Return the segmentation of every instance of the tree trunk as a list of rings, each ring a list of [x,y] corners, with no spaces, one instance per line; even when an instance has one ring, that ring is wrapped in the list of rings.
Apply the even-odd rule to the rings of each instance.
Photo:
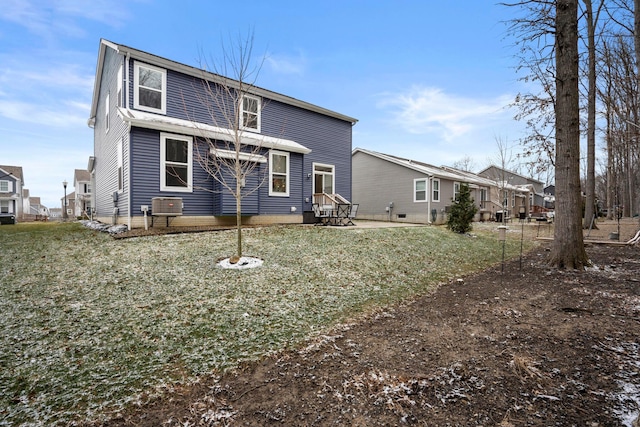
[[[583,228],[597,228],[594,220],[595,212],[595,145],[596,109],[596,75],[595,30],[596,19],[594,16],[591,0],[583,0],[586,10],[588,46],[588,91],[587,95],[588,99],[587,114],[587,157],[586,198]]]
[[[242,208],[241,204],[242,202],[242,178],[240,178],[241,174],[238,170],[240,166],[236,166],[236,171],[238,178],[236,178],[236,211],[237,233],[237,256],[242,258],[242,214],[241,216]],[[236,154],[237,158],[237,165],[241,164],[240,163],[239,158],[239,150]]]
[[[640,89],[640,0],[634,0],[634,43],[635,51],[636,73],[636,77],[638,80],[638,86]],[[640,206],[637,211],[640,212]],[[640,222],[640,215],[639,220]]]
[[[613,136],[612,126],[613,128],[613,113],[608,105],[607,114],[607,134],[606,138],[607,152],[607,175],[606,173],[607,180],[606,184],[607,198],[607,219],[611,221],[614,217],[614,188],[615,184],[614,171]]]
[[[556,38],[555,42],[556,52],[556,185],[555,224],[554,239],[550,259],[550,264],[559,268],[583,269],[588,263],[583,240],[580,177],[580,134],[579,111],[578,66],[578,0],[558,0],[556,6]]]

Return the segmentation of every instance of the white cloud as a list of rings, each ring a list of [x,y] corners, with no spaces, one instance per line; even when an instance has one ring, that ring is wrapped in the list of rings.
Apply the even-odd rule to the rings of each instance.
[[[306,67],[306,60],[303,55],[296,56],[278,55],[272,54],[265,57],[265,64],[268,65],[271,70],[278,74],[302,74]]]
[[[485,128],[498,121],[510,119],[510,112],[505,108],[513,97],[507,96],[500,96],[490,99],[477,99],[449,94],[438,88],[422,87],[415,87],[404,93],[382,95],[382,100],[378,103],[378,107],[390,109],[393,124],[412,134],[436,134],[445,141],[450,141],[473,132],[480,127]]]
[[[103,23],[112,27],[120,27],[130,17],[126,8],[122,6],[122,2],[110,0],[94,0],[87,2],[72,0],[3,0],[0,10],[0,20],[5,20],[24,27],[30,32],[50,41],[55,40],[58,36],[77,37],[84,37],[87,33],[77,21],[86,20]]]
[[[44,107],[38,103],[32,103],[3,100],[0,104],[0,116],[16,121],[21,122],[34,123],[40,126],[49,126],[59,128],[71,128],[81,126],[85,126],[89,114],[89,110],[85,108],[86,104],[70,101],[62,103],[68,107],[64,108],[51,109],[52,106]]]

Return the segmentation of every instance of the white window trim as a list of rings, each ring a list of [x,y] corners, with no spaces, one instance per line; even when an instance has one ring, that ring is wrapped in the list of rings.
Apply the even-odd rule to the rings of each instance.
[[[2,211],[2,205],[5,204],[6,204],[7,209],[7,213],[11,214],[13,213],[12,208],[13,207],[9,200],[0,200],[0,214]]]
[[[0,191],[5,192],[12,192],[12,188],[11,181],[7,180],[0,180],[0,185],[6,183],[6,185],[7,189],[5,190],[0,189]]]
[[[428,178],[416,178],[418,179],[414,179],[413,186],[413,202],[416,203],[424,203],[428,202],[429,189]],[[423,200],[417,200],[416,195],[417,191],[417,183],[419,182],[424,182],[425,184],[425,189],[424,191],[425,195],[425,199]]]
[[[165,133],[160,133],[160,191],[181,192],[193,192],[193,138],[188,136]],[[165,156],[166,156],[166,139],[174,139],[184,141],[188,143],[187,174],[187,187],[182,187],[166,186],[166,168],[167,164]]]
[[[290,156],[288,152],[277,151],[272,149],[269,153],[269,196],[282,197],[289,197],[290,183]],[[286,192],[274,192],[272,184],[273,180],[273,167],[272,169],[274,155],[284,156],[286,159]]]
[[[241,115],[239,125],[240,123],[240,129],[250,131],[261,133],[261,99],[257,97],[248,95],[243,95],[240,101],[241,105],[240,104],[240,109]],[[245,114],[244,105],[244,99],[247,98],[256,100],[257,104],[257,128],[245,127],[244,125],[245,121],[244,118]]]
[[[142,63],[136,62],[134,64],[134,108],[145,111],[163,114],[164,116],[166,113],[166,94],[167,90],[166,77],[167,70]],[[161,108],[157,109],[139,104],[139,68],[144,68],[159,72],[161,73]]]
[[[118,192],[122,194],[124,187],[124,182],[123,159],[123,137],[121,137],[117,145],[117,170],[118,178],[117,176],[118,186]]]
[[[432,181],[432,188],[430,189],[431,193],[432,202],[440,202],[441,184],[440,179],[436,178],[433,178]],[[438,196],[437,199],[434,195],[436,185],[433,185],[436,181],[437,183],[437,192]]]
[[[320,189],[320,192],[315,186],[315,174],[318,173],[325,175],[329,174],[329,172],[316,170],[317,167],[322,168],[330,168],[331,170],[330,174],[332,182],[331,181],[332,188],[335,193],[335,165],[320,163],[314,163],[312,164],[313,168],[313,180],[312,184],[313,188],[313,193],[315,194],[324,192],[324,189]]]
[[[117,72],[117,86],[116,93],[117,99],[116,106],[118,107],[122,107],[122,94],[123,76],[123,72],[122,65],[120,65]]]
[[[110,93],[106,93],[105,104],[105,133],[109,133],[110,123]]]
[[[456,182],[453,183],[453,201],[455,202],[457,199],[460,193],[460,191],[461,183],[456,181]]]

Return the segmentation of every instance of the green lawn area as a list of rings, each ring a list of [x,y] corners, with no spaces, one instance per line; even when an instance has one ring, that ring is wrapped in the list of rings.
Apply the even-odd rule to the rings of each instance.
[[[244,229],[244,255],[264,258],[264,266],[249,270],[227,270],[216,267],[216,260],[234,253],[236,231],[154,236],[117,240],[74,223],[0,225],[0,247],[2,251],[0,301],[0,425],[66,425],[75,421],[99,419],[141,400],[144,393],[160,393],[172,384],[189,382],[201,375],[232,368],[242,361],[254,359],[283,348],[299,345],[302,341],[360,313],[424,293],[441,283],[500,262],[503,250],[496,231],[476,233],[474,237],[453,234],[441,226],[375,229],[288,226]],[[521,243],[520,234],[508,235],[507,256],[518,256]],[[524,241],[525,251],[533,244],[530,238]]]

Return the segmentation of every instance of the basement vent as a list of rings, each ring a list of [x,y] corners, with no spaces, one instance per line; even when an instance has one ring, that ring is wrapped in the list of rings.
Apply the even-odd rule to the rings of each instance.
[[[152,199],[152,215],[159,216],[178,216],[182,214],[183,205],[182,198],[178,197],[156,197]]]
[[[396,216],[400,219],[406,219],[406,214],[399,214]]]

